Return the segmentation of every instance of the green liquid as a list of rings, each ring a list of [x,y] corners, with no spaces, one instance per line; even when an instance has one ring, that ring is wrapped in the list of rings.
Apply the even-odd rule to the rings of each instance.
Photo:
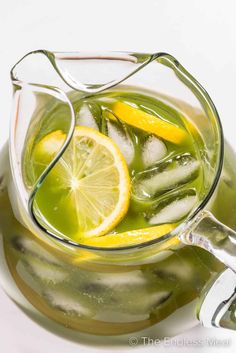
[[[111,92],[80,100],[75,93],[70,94],[76,115],[78,125],[83,125],[95,128],[105,135],[113,138],[115,132],[115,141],[128,162],[129,172],[132,184],[132,194],[128,211],[122,220],[111,232],[116,233],[168,223],[178,223],[183,220],[198,203],[204,193],[203,175],[199,150],[203,148],[199,134],[193,126],[189,129],[190,122],[182,113],[158,99],[140,93],[130,92]],[[60,180],[46,178],[36,195],[36,207],[46,222],[69,238],[78,239],[78,224],[74,221],[75,217],[71,216],[69,208],[60,208],[59,196],[55,191],[58,186],[60,190]],[[186,138],[180,143],[173,143],[123,122],[122,118],[117,118],[113,113],[113,107],[116,102],[123,102],[166,122],[174,125],[186,131]],[[24,161],[24,174],[31,184],[35,183],[44,169],[34,165],[34,149],[40,139],[53,131],[59,130],[65,131],[60,114],[58,119],[53,118],[60,107],[48,108],[41,122],[40,131],[33,144],[26,145],[26,149]],[[147,143],[158,140],[165,152],[158,158],[147,162],[144,153],[145,148],[154,149]],[[161,214],[161,217],[155,217],[161,212],[168,213],[169,204],[173,205],[170,210],[173,215],[174,202],[180,200],[193,203],[186,210],[175,217]],[[191,174],[187,168],[185,173],[172,183],[167,180],[160,179],[163,172],[167,171],[166,179],[174,178],[178,168],[193,163],[198,163],[196,170]],[[150,150],[147,154],[150,159],[156,150]],[[158,190],[160,182],[166,184]],[[140,189],[145,188],[141,191],[148,195],[140,195]],[[114,121],[109,118],[109,114],[113,115]],[[151,187],[146,179],[151,179]],[[158,175],[155,183],[153,176]],[[189,131],[194,131],[195,137]],[[147,187],[141,185],[146,183]],[[178,204],[177,208],[183,206]]]

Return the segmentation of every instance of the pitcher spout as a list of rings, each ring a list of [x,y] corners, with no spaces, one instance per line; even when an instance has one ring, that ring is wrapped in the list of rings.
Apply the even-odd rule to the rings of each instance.
[[[37,50],[27,54],[21,59],[17,63],[11,70],[11,77],[13,82],[20,81],[37,84],[44,84],[58,87],[64,89],[63,83],[71,89],[89,94],[94,94],[113,87],[117,85],[136,73],[144,67],[156,57],[156,55],[124,52],[102,53],[103,54],[74,52],[55,52],[44,50]],[[46,83],[41,70],[47,71],[47,78]]]

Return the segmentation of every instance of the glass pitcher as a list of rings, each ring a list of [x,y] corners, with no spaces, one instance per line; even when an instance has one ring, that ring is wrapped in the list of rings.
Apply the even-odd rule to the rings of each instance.
[[[144,54],[122,52],[102,53],[59,53],[39,50],[28,54],[13,67],[11,74],[14,93],[14,100],[9,141],[1,153],[0,198],[1,209],[0,218],[1,242],[1,283],[6,292],[19,307],[36,322],[59,335],[75,340],[84,338],[83,333],[107,336],[116,336],[117,341],[127,342],[127,337],[134,332],[136,336],[151,336],[158,338],[175,335],[200,323],[209,327],[223,327],[235,329],[236,245],[235,231],[236,227],[236,156],[224,140],[221,124],[215,107],[206,91],[179,63],[175,58],[166,53]],[[171,231],[157,238],[137,244],[104,248],[79,243],[70,239],[41,219],[35,207],[35,199],[43,183],[66,151],[72,138],[77,120],[78,111],[83,103],[104,92],[116,92],[121,91],[141,91],[157,98],[162,106],[186,116],[197,129],[204,144],[201,154],[204,177],[204,194],[187,218]],[[27,177],[24,164],[25,144],[32,145],[51,130],[63,129],[65,138],[62,145],[56,147],[55,157],[45,165],[38,179],[32,183]]]

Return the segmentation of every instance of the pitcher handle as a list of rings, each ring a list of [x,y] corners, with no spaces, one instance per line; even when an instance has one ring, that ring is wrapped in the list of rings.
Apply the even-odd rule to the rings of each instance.
[[[204,210],[190,223],[188,230],[181,235],[181,241],[186,244],[200,247],[208,251],[228,267],[220,274],[203,295],[199,306],[198,317],[202,325],[206,327],[221,327],[236,330],[236,232],[219,221],[208,211]]]
[[[236,330],[236,274],[230,269],[228,268],[220,274],[203,295],[203,298],[198,306],[198,310],[197,315],[199,320],[204,327],[218,327]]]
[[[203,248],[211,253],[223,263],[232,270],[236,273],[236,232],[219,221],[208,211],[204,210],[190,223],[188,230],[181,235],[181,241],[189,245],[194,245]]]

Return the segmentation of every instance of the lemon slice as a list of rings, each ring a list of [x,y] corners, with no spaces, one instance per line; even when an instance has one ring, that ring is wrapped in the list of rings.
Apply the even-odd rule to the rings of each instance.
[[[76,240],[80,240],[88,237],[99,236],[111,231],[121,220],[127,212],[129,205],[131,184],[127,165],[125,160],[119,149],[110,138],[91,128],[85,127],[76,127],[74,133],[72,140],[65,152],[50,172],[42,184],[36,195],[36,207],[38,212],[45,222],[67,236]],[[48,164],[59,150],[65,140],[65,134],[61,131],[56,131],[49,134],[36,144],[32,156],[35,174],[38,175],[42,172],[42,166]]]
[[[99,247],[109,247],[126,246],[138,244],[152,240],[157,238],[172,231],[176,226],[176,224],[165,224],[163,225],[128,231],[116,234],[109,234],[105,236],[89,238],[84,241],[84,244]],[[173,238],[174,242],[178,242],[177,238]]]
[[[187,132],[183,129],[156,116],[147,113],[137,108],[132,107],[132,106],[122,102],[116,102],[113,106],[113,112],[118,118],[122,120],[126,123],[130,125],[143,130],[147,132],[155,134],[157,136],[174,143],[181,143],[187,136]]]

